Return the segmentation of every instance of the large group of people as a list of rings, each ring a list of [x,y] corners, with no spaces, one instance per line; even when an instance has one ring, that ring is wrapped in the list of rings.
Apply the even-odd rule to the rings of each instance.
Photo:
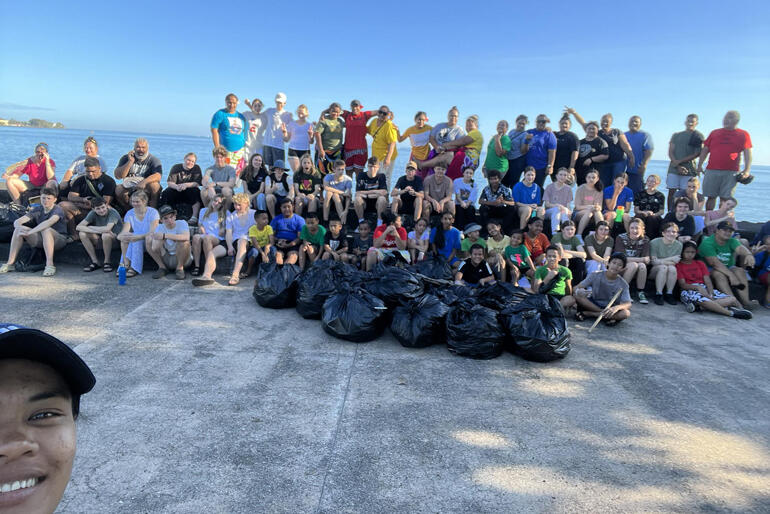
[[[46,258],[44,276],[55,275],[54,253],[69,241],[80,240],[91,262],[83,271],[120,272],[122,266],[128,279],[142,273],[145,252],[157,263],[154,279],[170,274],[182,281],[190,270],[194,286],[210,286],[219,261],[224,258],[231,286],[253,273],[259,263],[296,264],[304,268],[319,260],[333,259],[371,270],[387,257],[412,263],[440,254],[455,270],[458,283],[476,284],[500,280],[557,296],[566,310],[574,310],[577,319],[602,315],[610,325],[630,316],[631,303],[648,304],[648,292],[657,305],[684,303],[688,310],[702,309],[747,319],[760,302],[750,298],[746,272],[767,289],[770,266],[769,225],[751,243],[737,234],[735,185],[751,182],[751,141],[748,132],[738,128],[739,113],[728,111],[721,127],[705,137],[697,129],[698,115],[687,115],[684,130],[673,134],[669,143],[670,164],[665,181],[667,194],[658,190],[665,178],[645,172],[654,150],[652,135],[642,130],[642,118],[632,115],[626,132],[614,127],[612,114],[588,121],[572,107],[566,107],[555,131],[544,113],[535,117],[535,127],[527,130],[528,116],[518,115],[510,131],[508,122],[500,119],[481,159],[484,141],[476,115],[467,116],[463,128],[457,106],[448,111],[446,121],[429,126],[426,112],[416,112],[414,124],[402,131],[388,105],[369,112],[355,99],[346,111],[335,101],[312,123],[307,105],[288,112],[286,94],[277,93],[274,106],[265,110],[262,100],[245,101],[248,110],[238,112],[239,99],[231,93],[210,121],[213,165],[202,171],[193,152],[171,167],[164,189],[162,165],[145,138],[139,138],[110,173],[93,136],[84,141],[83,152],[58,180],[46,143],[39,143],[33,156],[8,168],[2,177],[14,202],[33,204],[27,214],[16,221],[7,263],[0,267],[0,273],[12,272],[22,244],[43,248]],[[398,144],[408,139],[412,149],[403,176],[392,182]],[[479,167],[488,182],[482,187],[473,177]],[[573,119],[585,130],[582,138],[571,131]],[[110,260],[115,244],[121,248],[120,262]],[[760,301],[768,307],[770,291]]]

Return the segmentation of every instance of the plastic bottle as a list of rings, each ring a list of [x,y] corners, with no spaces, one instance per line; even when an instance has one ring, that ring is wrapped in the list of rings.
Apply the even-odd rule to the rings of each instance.
[[[625,207],[623,206],[617,206],[616,211],[615,222],[622,222],[624,213],[625,211]]]
[[[126,267],[122,264],[121,264],[118,269],[118,284],[121,285],[126,285],[126,271],[127,273]]]

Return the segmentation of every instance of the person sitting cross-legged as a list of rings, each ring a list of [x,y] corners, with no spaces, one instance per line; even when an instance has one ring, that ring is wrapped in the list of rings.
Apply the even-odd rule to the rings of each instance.
[[[597,271],[588,275],[585,279],[576,286],[574,293],[578,309],[575,315],[576,321],[582,321],[587,317],[597,318],[601,316],[606,325],[612,326],[625,319],[630,318],[631,298],[628,285],[621,275],[626,265],[626,254],[619,252],[611,254],[606,271]],[[610,300],[620,291],[613,305],[608,306]],[[590,293],[587,288],[591,288]]]

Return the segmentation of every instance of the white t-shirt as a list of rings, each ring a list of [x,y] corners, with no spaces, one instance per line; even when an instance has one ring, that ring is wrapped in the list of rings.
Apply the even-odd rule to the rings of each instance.
[[[187,233],[189,234],[189,227],[186,221],[182,220],[176,220],[174,228],[170,229],[166,227],[164,223],[160,222],[155,231],[157,233],[173,234],[176,235]],[[176,254],[176,249],[178,242],[170,239],[164,239],[164,246],[168,254],[172,256]]]
[[[291,112],[285,110],[279,113],[275,107],[267,109],[262,113],[264,129],[263,145],[278,148],[284,148],[283,134],[281,127],[282,122],[288,127],[292,120],[292,116]]]
[[[72,170],[73,172],[72,178],[70,180],[70,184],[78,177],[85,174],[85,168],[84,163],[87,156],[85,155],[81,155],[74,160],[66,170]],[[100,166],[103,173],[109,174],[109,171],[105,162],[100,156],[95,157],[99,160]]]
[[[248,156],[253,155],[255,153],[261,153],[263,145],[263,140],[265,128],[262,114],[256,115],[251,111],[247,111],[242,113],[246,119],[248,124],[248,128],[245,140],[245,151]]]
[[[430,230],[426,229],[418,239],[414,230],[409,232],[408,235],[408,239],[415,240],[429,240],[430,236]]]
[[[209,208],[202,208],[199,214],[199,227],[201,227],[205,230],[205,234],[217,236],[220,240],[224,239],[223,231],[220,232],[219,218],[217,213],[212,213],[211,217],[205,218]]]
[[[256,224],[254,217],[255,209],[249,209],[246,215],[245,223],[241,223],[235,211],[228,214],[226,222],[226,229],[232,230],[233,237],[233,241],[236,241],[240,239],[244,239],[248,240],[248,232],[250,227]]]

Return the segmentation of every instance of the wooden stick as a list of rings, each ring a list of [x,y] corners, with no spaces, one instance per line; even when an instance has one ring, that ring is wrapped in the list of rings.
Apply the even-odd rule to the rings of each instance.
[[[620,288],[614,295],[606,306],[605,309],[611,307],[617,299],[622,291],[624,289]],[[600,315],[589,329],[589,333],[594,329],[603,318],[603,314],[601,314]],[[602,313],[603,313],[604,309],[603,308]]]

